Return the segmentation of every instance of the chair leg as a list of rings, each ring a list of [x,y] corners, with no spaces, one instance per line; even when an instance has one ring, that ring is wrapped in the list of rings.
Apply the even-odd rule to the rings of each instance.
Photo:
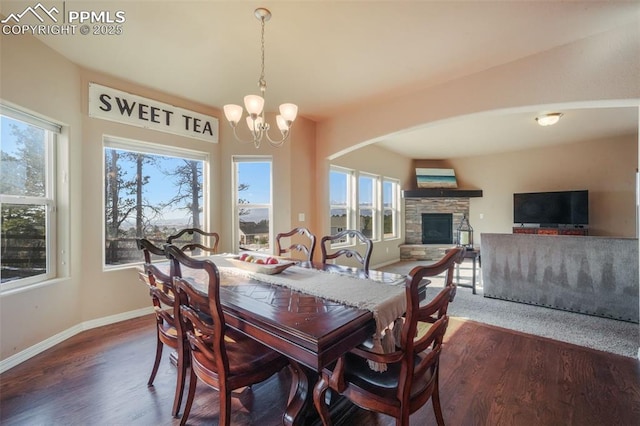
[[[192,405],[194,399],[196,386],[197,382],[197,377],[192,367],[190,371],[189,387],[187,399],[180,423],[180,426],[184,426],[189,416]]]
[[[325,399],[327,391],[329,387],[329,378],[324,372],[314,388],[313,393],[314,404],[322,422],[323,426],[331,426],[332,424],[329,411]]]
[[[432,401],[434,412],[438,426],[444,426],[444,422],[439,394],[439,375],[440,374],[436,373],[434,388],[432,396]]]
[[[220,402],[219,425],[230,426],[231,414],[231,391],[224,386],[220,390],[219,394]]]
[[[147,384],[148,386],[152,386],[154,380],[157,373],[162,356],[163,348],[163,344],[158,335],[157,336],[157,344],[155,360],[151,374]]]
[[[181,354],[179,354],[178,359],[177,371],[176,386],[172,414],[174,417],[178,417],[179,411],[183,396],[185,384],[187,366],[188,368],[190,353],[186,350]]]

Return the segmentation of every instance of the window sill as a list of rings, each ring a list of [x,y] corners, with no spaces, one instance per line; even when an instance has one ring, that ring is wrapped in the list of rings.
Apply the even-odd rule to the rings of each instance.
[[[43,287],[51,285],[56,285],[67,282],[71,279],[68,277],[63,277],[59,278],[48,279],[32,283],[27,283],[11,282],[0,285],[0,297],[8,296],[20,293],[22,292],[36,290]]]

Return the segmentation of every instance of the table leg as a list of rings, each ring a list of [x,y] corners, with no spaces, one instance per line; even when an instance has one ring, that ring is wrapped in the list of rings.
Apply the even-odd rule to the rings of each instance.
[[[310,370],[301,366],[297,362],[290,360],[289,368],[291,372],[292,380],[287,407],[283,417],[283,424],[289,426],[294,425],[303,424],[305,419],[305,415],[310,409],[314,410],[312,395],[309,391],[311,382],[315,379],[309,376],[313,375]]]
[[[322,421],[314,404],[313,397],[313,391],[320,378],[319,374],[313,370],[301,365],[291,359],[289,368],[292,375],[292,381],[289,395],[288,404],[283,417],[283,424],[288,426],[293,425],[320,425]],[[347,424],[350,417],[358,408],[346,398],[336,393],[329,389],[327,393],[328,398],[325,399],[329,414],[328,418],[332,419],[335,424]]]
[[[476,293],[476,256],[474,256],[472,260],[473,266],[472,264],[473,269],[472,276],[472,294],[475,295]]]

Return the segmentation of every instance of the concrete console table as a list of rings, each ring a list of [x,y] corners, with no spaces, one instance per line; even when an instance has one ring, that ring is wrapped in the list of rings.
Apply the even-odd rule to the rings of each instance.
[[[483,260],[482,274],[485,297],[508,300],[638,323],[639,319],[639,305],[638,240],[623,238],[503,234],[483,234],[481,236],[481,248]]]

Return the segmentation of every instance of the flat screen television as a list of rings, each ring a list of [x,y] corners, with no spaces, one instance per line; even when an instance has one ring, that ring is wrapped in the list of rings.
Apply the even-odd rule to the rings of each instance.
[[[578,226],[588,225],[589,220],[588,201],[588,190],[579,190],[577,191],[539,192],[535,193],[514,193],[514,223],[519,224],[538,224],[542,226],[557,226],[561,225]]]

